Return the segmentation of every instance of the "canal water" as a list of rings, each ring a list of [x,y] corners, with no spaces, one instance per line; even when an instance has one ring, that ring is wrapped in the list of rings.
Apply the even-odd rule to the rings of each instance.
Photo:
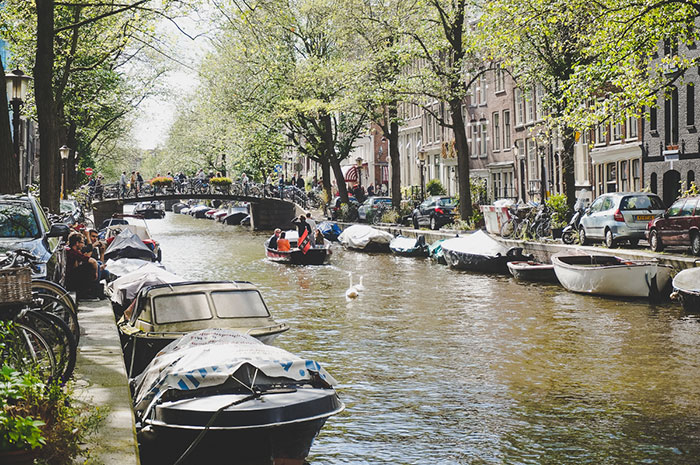
[[[700,464],[700,320],[673,304],[655,305],[571,294],[556,285],[522,284],[509,277],[455,271],[427,260],[345,251],[335,243],[330,266],[292,267],[266,261],[262,243],[268,235],[169,212],[164,220],[148,220],[151,231],[163,248],[163,263],[173,272],[191,279],[251,281],[259,286],[274,317],[289,324],[292,329],[278,338],[274,344],[300,356],[317,360],[339,381],[338,392],[348,408],[329,420],[316,440],[308,460],[311,465],[350,464]],[[365,289],[356,300],[345,300],[351,272],[355,283],[362,278]]]

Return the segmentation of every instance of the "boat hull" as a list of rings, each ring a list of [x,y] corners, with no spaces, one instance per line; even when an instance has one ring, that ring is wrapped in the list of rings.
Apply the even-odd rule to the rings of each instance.
[[[554,266],[550,264],[535,263],[530,261],[524,262],[514,261],[507,264],[509,270],[515,279],[525,281],[548,282],[558,282],[554,269]]]
[[[700,294],[695,292],[690,292],[682,290],[677,290],[679,299],[685,311],[689,313],[700,313]]]
[[[265,247],[267,258],[272,261],[281,263],[297,265],[321,265],[325,264],[329,261],[331,253],[330,248],[326,247],[320,248],[311,248],[304,254],[301,250],[281,251]]]
[[[493,256],[462,252],[443,248],[443,255],[446,262],[450,267],[457,269],[490,273],[509,274],[507,263],[513,261],[526,261],[531,257],[522,255],[521,253],[514,253],[510,255],[501,255]]]
[[[648,262],[636,262],[632,261],[615,264],[609,260],[614,257],[581,256],[574,263],[562,261],[572,257],[561,257],[554,256],[552,260],[557,278],[565,289],[573,292],[616,297],[632,297],[647,298],[657,296],[663,291],[669,281],[672,268],[666,265]]]

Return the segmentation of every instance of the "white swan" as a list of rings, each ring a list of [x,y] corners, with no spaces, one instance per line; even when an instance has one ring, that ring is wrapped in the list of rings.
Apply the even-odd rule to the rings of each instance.
[[[356,285],[355,287],[353,283],[352,273],[349,273],[349,287],[346,291],[345,294],[346,298],[351,299],[357,298],[359,295],[359,290]]]
[[[359,284],[358,284],[354,286],[357,291],[364,291],[365,289],[364,285],[363,284],[363,276],[360,276],[360,279]]]

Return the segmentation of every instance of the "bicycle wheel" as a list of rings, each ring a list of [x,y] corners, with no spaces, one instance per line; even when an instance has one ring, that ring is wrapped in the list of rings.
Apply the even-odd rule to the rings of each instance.
[[[60,285],[52,281],[44,279],[32,279],[32,292],[34,293],[50,295],[55,297],[61,300],[72,309],[74,313],[77,313],[77,305],[67,290]]]
[[[536,230],[535,232],[538,239],[550,236],[551,235],[551,231],[550,222],[547,220],[541,222],[537,225]]]
[[[73,335],[67,324],[58,316],[54,314],[35,310],[28,310],[19,321],[38,330],[41,334],[51,346],[54,356],[56,364],[56,379],[63,383],[71,377],[75,367],[77,356],[77,344]]]
[[[46,382],[56,378],[56,365],[54,355],[50,345],[39,331],[28,325],[23,323],[16,322],[13,324],[14,330],[7,334],[4,347],[2,353],[3,362],[8,364],[18,370],[35,373],[41,379]]]
[[[517,225],[514,232],[514,236],[516,239],[523,240],[527,239],[530,235],[530,223],[528,219],[524,219]]]
[[[31,310],[39,310],[52,313],[60,317],[69,327],[77,343],[79,343],[80,335],[79,325],[77,316],[64,302],[53,296],[41,294],[34,294],[31,305]]]

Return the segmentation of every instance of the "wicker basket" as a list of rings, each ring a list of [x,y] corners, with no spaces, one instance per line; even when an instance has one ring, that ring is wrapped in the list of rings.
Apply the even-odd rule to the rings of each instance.
[[[31,272],[29,268],[12,268],[10,269],[0,269],[0,306],[6,306],[29,302],[32,298],[31,283]]]

